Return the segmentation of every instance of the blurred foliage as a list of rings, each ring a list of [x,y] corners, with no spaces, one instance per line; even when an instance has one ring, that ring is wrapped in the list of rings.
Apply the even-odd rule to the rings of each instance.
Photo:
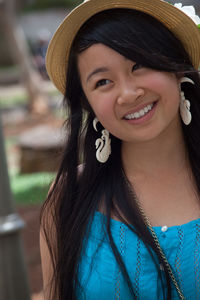
[[[0,109],[10,109],[18,107],[24,107],[28,108],[29,102],[28,96],[27,95],[26,90],[18,90],[8,93],[1,93],[0,96]],[[48,97],[49,95],[48,102],[49,100],[49,105],[55,107],[51,109],[54,111],[52,112],[57,114],[57,110],[61,110],[62,106],[61,105],[62,96],[57,89],[53,87],[52,89],[51,86],[47,92]],[[16,68],[17,67],[14,66],[5,68],[0,67],[0,74],[3,73],[4,68],[7,72],[8,69],[10,72],[15,71]]]
[[[0,109],[6,109],[15,107],[20,106],[28,106],[28,99],[26,94],[21,94],[17,95],[8,97],[5,98],[4,96],[0,95]]]
[[[14,199],[16,204],[18,205],[20,204],[24,204],[29,205],[42,203],[45,200],[50,186],[55,177],[55,173],[49,173],[43,172],[45,173],[39,173],[25,174],[21,175],[21,174],[12,175],[11,178],[11,187],[13,194]]]
[[[38,10],[51,8],[58,7],[72,8],[78,5],[84,1],[82,0],[35,0],[34,2],[33,0],[31,4],[26,4],[24,7],[25,10]]]

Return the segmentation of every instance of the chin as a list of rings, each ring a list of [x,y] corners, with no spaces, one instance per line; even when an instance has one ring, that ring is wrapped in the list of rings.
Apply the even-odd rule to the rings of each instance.
[[[157,138],[161,136],[163,131],[162,130],[150,129],[150,130],[142,132],[141,131],[136,134],[133,135],[126,138],[121,138],[122,142],[131,143],[145,142],[149,142],[156,139]]]

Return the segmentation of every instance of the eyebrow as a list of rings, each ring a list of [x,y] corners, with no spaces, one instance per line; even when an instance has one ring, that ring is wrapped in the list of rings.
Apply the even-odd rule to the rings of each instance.
[[[90,78],[94,75],[98,73],[105,72],[109,71],[108,70],[108,68],[104,67],[100,67],[102,68],[98,68],[91,72],[88,76],[86,82],[88,82]]]

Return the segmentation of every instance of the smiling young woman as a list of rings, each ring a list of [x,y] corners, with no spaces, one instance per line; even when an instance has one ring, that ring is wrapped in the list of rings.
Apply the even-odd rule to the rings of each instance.
[[[179,107],[180,99],[180,90],[179,85],[180,81],[176,75],[172,73],[156,71],[139,65],[132,61],[127,59],[114,50],[100,43],[90,47],[78,55],[77,65],[82,87],[85,95],[93,111],[100,122],[109,132],[121,140],[129,142],[146,141],[156,137],[170,125],[175,121],[178,128],[180,129]],[[101,60],[98,59],[102,55]]]
[[[65,95],[64,100],[69,115],[68,124],[69,137],[63,153],[63,158],[55,181],[42,208],[41,219],[41,252],[43,271],[45,300],[85,299],[89,300],[108,299],[119,299],[123,300],[136,299],[200,299],[199,275],[200,243],[200,132],[200,82],[197,70],[200,62],[200,35],[193,21],[178,9],[163,0],[88,0],[76,8],[66,18],[56,32],[49,46],[47,57],[47,67],[50,77],[61,92]]]

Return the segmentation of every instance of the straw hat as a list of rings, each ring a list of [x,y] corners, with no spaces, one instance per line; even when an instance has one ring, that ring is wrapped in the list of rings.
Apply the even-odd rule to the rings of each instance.
[[[50,42],[47,53],[46,60],[46,67],[50,78],[61,93],[65,94],[66,76],[66,70],[67,70],[69,54],[72,43],[80,27],[91,17],[97,13],[106,10],[114,8],[124,8],[137,10],[149,14],[158,20],[166,26],[182,43],[190,57],[194,67],[198,69],[200,62],[200,35],[199,30],[194,22],[185,14],[180,10],[176,8],[172,5],[162,0],[86,0],[78,6],[69,14],[67,16],[58,28]]]

